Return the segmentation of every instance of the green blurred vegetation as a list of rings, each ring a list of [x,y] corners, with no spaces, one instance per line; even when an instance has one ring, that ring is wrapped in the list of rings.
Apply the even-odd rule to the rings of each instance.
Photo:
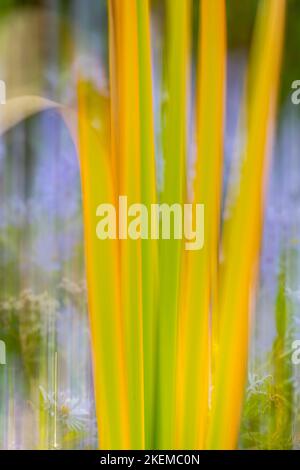
[[[281,76],[280,99],[280,105],[284,104],[291,93],[291,85],[294,80],[300,79],[300,4],[299,0],[287,0],[287,11],[285,35]],[[251,44],[252,35],[257,7],[262,0],[227,0],[228,30],[228,42],[229,50],[238,49],[243,49],[248,50]]]

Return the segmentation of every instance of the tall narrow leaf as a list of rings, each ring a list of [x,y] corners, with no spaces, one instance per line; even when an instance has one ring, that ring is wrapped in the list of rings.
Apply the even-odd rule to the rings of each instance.
[[[232,210],[232,215],[225,227],[224,240],[224,264],[221,271],[220,302],[219,312],[220,318],[220,337],[216,375],[214,386],[213,406],[207,447],[215,449],[223,448],[230,449],[236,447],[246,372],[249,331],[249,318],[250,304],[256,275],[262,226],[263,201],[268,138],[274,124],[275,109],[284,24],[285,0],[274,1],[264,0],[260,6],[250,71],[248,79],[248,90],[246,108],[246,139],[242,170],[238,195]]]
[[[111,104],[113,152],[112,157],[115,167],[116,197],[123,196],[127,197],[128,206],[139,203],[141,199],[141,184],[140,179],[141,171],[140,148],[139,89],[139,60],[138,37],[138,21],[136,0],[109,0],[110,14],[110,28],[113,39],[110,45],[110,55],[112,88],[112,99]],[[123,223],[124,233],[120,238],[120,281],[122,322],[125,350],[125,363],[129,402],[130,448],[138,449],[144,447],[144,379],[143,346],[142,285],[141,245],[140,240],[127,239],[126,228]],[[119,227],[123,226],[119,219]]]
[[[185,184],[187,107],[187,92],[189,72],[188,68],[189,46],[190,4],[189,0],[167,0],[166,5],[166,50],[165,91],[166,95],[165,126],[163,133],[164,172],[164,186],[160,202],[171,205],[175,203],[183,204]],[[159,293],[158,359],[157,364],[158,381],[157,386],[157,397],[155,443],[157,447],[166,449],[174,447],[175,427],[176,389],[177,335],[179,287],[182,241],[173,238],[175,233],[171,233],[171,240],[160,240],[159,255],[159,272],[160,276]]]
[[[152,81],[151,54],[150,31],[149,0],[141,1],[137,0],[139,63],[140,133],[141,173],[141,201],[147,208],[150,215],[151,205],[156,203],[156,182],[154,136]],[[145,447],[152,449],[154,436],[154,406],[156,374],[156,365],[155,361],[157,350],[157,340],[156,336],[157,324],[157,299],[158,277],[158,241],[150,239],[142,239],[142,285],[143,307],[143,333],[144,355],[144,389],[145,419]]]
[[[185,269],[182,286],[182,297],[184,297],[179,325],[179,369],[178,421],[177,425],[178,437],[177,445],[179,448],[198,449],[204,448],[207,429],[211,364],[211,324],[210,311],[216,311],[218,251],[221,198],[224,119],[225,85],[225,2],[221,0],[215,4],[208,0],[202,0],[200,14],[199,43],[196,113],[196,135],[197,157],[193,200],[194,204],[204,204],[205,215],[204,238],[203,250],[185,251]]]

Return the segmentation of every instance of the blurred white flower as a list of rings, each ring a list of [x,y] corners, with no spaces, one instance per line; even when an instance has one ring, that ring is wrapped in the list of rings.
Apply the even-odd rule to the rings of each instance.
[[[39,387],[43,402],[44,409],[48,412],[51,417],[57,416],[57,422],[61,424],[71,431],[75,431],[79,432],[85,430],[90,420],[89,404],[77,398],[73,398],[68,395],[68,393],[60,392],[57,395],[53,392],[48,392],[41,386]]]

